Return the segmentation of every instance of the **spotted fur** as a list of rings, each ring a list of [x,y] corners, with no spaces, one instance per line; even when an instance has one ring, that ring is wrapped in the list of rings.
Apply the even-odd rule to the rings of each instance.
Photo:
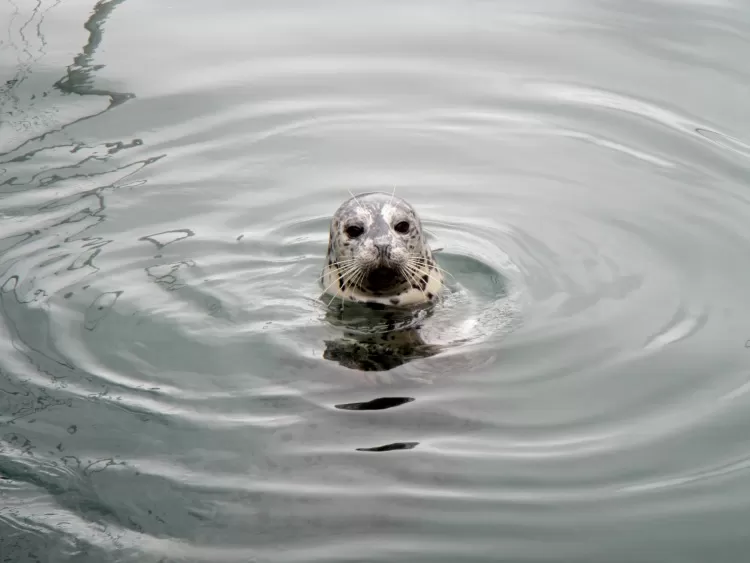
[[[443,279],[423,232],[421,221],[412,206],[402,199],[386,193],[374,192],[353,197],[344,202],[334,214],[330,226],[327,262],[323,269],[321,279],[326,293],[344,300],[397,307],[403,307],[430,302],[437,298],[443,286]],[[358,236],[351,236],[346,230],[353,226],[363,230]],[[402,223],[408,224],[408,232],[398,232],[395,228]],[[376,277],[377,271],[385,271],[389,273],[385,281]]]

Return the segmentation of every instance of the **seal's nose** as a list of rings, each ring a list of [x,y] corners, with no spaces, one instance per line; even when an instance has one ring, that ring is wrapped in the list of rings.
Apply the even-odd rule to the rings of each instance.
[[[383,259],[387,258],[390,252],[391,248],[391,244],[386,242],[382,242],[380,243],[375,243],[375,247],[377,250],[380,258]]]

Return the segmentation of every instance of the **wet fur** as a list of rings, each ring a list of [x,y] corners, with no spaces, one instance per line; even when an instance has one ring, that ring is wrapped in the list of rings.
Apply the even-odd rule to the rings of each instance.
[[[342,204],[333,216],[330,226],[327,259],[321,278],[325,292],[333,297],[348,301],[392,307],[405,307],[429,303],[437,299],[443,287],[443,278],[424,235],[421,222],[414,209],[404,200],[382,192],[373,192],[353,197]],[[403,282],[384,290],[378,290],[368,286],[367,275],[385,261],[392,268],[402,273]],[[364,229],[364,233],[355,239],[346,234],[347,227],[354,224]],[[406,221],[411,226],[408,233],[398,233],[393,227],[402,221]],[[386,260],[378,251],[377,246],[390,245]]]

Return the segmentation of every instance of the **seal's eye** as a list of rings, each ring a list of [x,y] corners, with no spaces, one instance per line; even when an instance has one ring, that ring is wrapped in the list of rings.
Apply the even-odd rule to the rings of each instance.
[[[365,230],[361,227],[356,225],[351,225],[347,227],[346,227],[345,231],[347,235],[351,238],[356,238],[360,236],[364,231]]]
[[[399,233],[404,234],[408,232],[410,227],[409,223],[405,221],[401,221],[394,226],[394,229]]]

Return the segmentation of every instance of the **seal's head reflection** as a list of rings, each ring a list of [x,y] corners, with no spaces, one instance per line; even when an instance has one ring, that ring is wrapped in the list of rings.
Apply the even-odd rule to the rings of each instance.
[[[411,311],[395,310],[371,304],[348,304],[344,307],[334,306],[328,308],[326,320],[334,326],[343,329],[343,335],[339,338],[325,341],[326,346],[323,357],[348,368],[364,371],[387,371],[417,359],[426,358],[437,354],[441,347],[425,343],[419,331],[422,320],[431,314],[431,308],[423,308]]]

